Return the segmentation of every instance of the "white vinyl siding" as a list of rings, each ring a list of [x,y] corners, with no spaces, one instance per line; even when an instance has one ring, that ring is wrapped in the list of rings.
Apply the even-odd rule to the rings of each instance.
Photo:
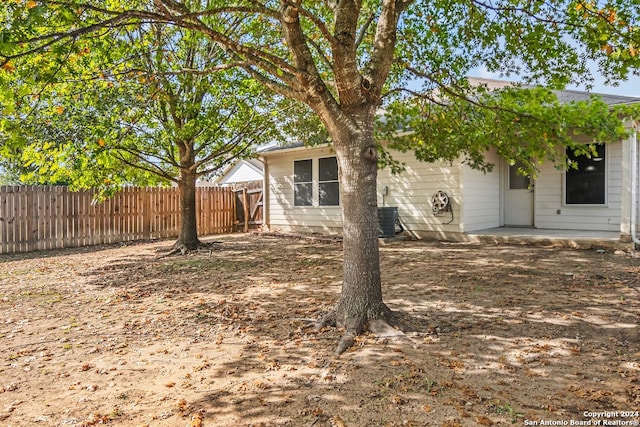
[[[232,166],[223,172],[221,176],[213,179],[213,183],[220,185],[251,182],[263,180],[263,164],[259,160],[252,159],[248,160],[239,160]]]
[[[501,226],[503,210],[502,189],[506,181],[501,177],[509,171],[500,167],[500,160],[494,151],[487,153],[488,160],[496,165],[493,171],[485,174],[463,165],[460,161],[428,163],[418,162],[412,153],[392,152],[393,158],[405,164],[406,171],[394,176],[387,170],[378,171],[378,206],[396,206],[404,228],[417,237],[455,239],[458,234]],[[330,147],[303,148],[265,154],[268,165],[268,180],[270,187],[268,194],[269,211],[268,224],[274,230],[300,232],[317,232],[327,234],[340,234],[342,230],[341,210],[339,206],[319,206],[319,159],[336,156]],[[590,230],[599,231],[620,231],[623,199],[622,143],[610,143],[607,148],[606,205],[573,206],[563,203],[563,173],[547,162],[542,164],[534,188],[534,227],[541,229]],[[312,206],[294,206],[293,176],[294,160],[312,159],[313,175]],[[432,213],[430,199],[437,190],[448,193],[451,202],[453,221],[450,212],[437,217]]]
[[[388,170],[378,171],[378,206],[397,206],[401,221],[407,230],[419,236],[442,236],[461,232],[460,179],[461,163],[441,163],[429,164],[416,160],[412,153],[403,153],[393,152],[393,157],[406,164],[406,170],[399,175],[391,175]],[[298,232],[341,233],[342,222],[340,206],[320,206],[318,202],[318,172],[319,159],[336,155],[328,148],[307,148],[267,155],[270,187],[269,197],[270,209],[269,221],[271,229]],[[293,165],[295,160],[311,159],[313,160],[314,174],[313,206],[293,206]],[[448,212],[439,217],[432,215],[430,197],[437,191],[445,191],[449,196],[452,203],[453,222],[446,224],[452,218]],[[382,190],[386,186],[387,194],[383,199]]]
[[[487,160],[491,163],[495,165],[492,171],[487,173],[464,166],[462,170],[463,182],[462,187],[463,211],[462,209],[463,227],[463,232],[469,232],[497,227],[500,227],[500,209],[501,203],[500,180],[500,171],[501,161],[494,151],[487,153]]]
[[[564,172],[558,170],[552,165],[546,163],[542,165],[535,187],[535,226],[540,229],[590,230],[599,231],[620,231],[622,188],[622,143],[611,143],[607,145],[606,189],[606,205],[568,205],[564,203],[563,178]]]
[[[226,184],[259,181],[263,180],[263,175],[252,167],[241,161],[235,165],[233,169],[223,176],[218,182],[218,184]]]
[[[459,162],[451,164],[446,162],[426,163],[418,161],[412,153],[402,153],[390,150],[392,157],[405,164],[405,171],[397,175],[393,175],[387,170],[378,171],[378,206],[385,206],[398,207],[399,218],[407,231],[419,237],[441,237],[462,231],[460,214],[461,210],[460,176],[461,166]],[[439,216],[435,216],[432,211],[431,196],[438,191],[444,191],[449,197],[451,203],[452,213],[446,212]],[[386,186],[388,194],[382,195]]]
[[[302,149],[268,155],[267,159],[268,165],[268,180],[270,187],[268,203],[269,203],[269,216],[268,221],[271,229],[289,232],[335,234],[341,233],[342,223],[341,211],[339,206],[318,206],[318,159],[324,157],[330,157],[335,155],[330,148],[304,148]],[[294,206],[294,161],[312,159],[313,178],[312,193],[313,206]]]

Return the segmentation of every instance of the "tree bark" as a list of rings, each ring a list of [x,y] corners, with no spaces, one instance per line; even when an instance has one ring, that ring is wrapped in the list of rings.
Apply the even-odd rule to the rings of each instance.
[[[353,339],[365,330],[369,321],[376,319],[387,319],[390,311],[383,301],[381,284],[378,238],[377,193],[377,152],[373,129],[373,107],[362,107],[362,111],[355,115],[354,126],[346,126],[333,130],[334,147],[338,160],[341,189],[341,201],[343,220],[343,243],[344,259],[342,292],[335,311],[335,324],[347,329],[336,351],[338,355],[353,344]]]
[[[198,238],[197,229],[196,194],[196,174],[189,170],[182,169],[180,179],[178,183],[181,199],[181,214],[180,231],[179,236],[173,248],[184,250],[193,250],[198,248],[201,243]]]

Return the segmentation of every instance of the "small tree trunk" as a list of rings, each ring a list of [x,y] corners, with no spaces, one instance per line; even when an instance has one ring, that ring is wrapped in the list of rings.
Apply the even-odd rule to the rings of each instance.
[[[178,184],[181,197],[181,218],[180,233],[174,247],[189,250],[197,249],[201,243],[198,238],[197,229],[196,196],[196,174],[187,170],[181,170],[181,177]]]

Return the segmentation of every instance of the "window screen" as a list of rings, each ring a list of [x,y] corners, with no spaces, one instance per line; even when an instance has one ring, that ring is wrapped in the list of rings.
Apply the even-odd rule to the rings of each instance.
[[[337,161],[336,157],[319,158],[319,206],[339,206],[339,193],[338,170]]]
[[[306,160],[294,161],[294,206],[312,206],[312,162],[311,158]]]
[[[597,153],[590,156],[582,155],[575,155],[569,147],[567,150],[567,155],[569,159],[577,163],[577,169],[567,169],[565,176],[565,200],[566,204],[605,204],[606,173],[605,146],[599,143],[596,147]]]

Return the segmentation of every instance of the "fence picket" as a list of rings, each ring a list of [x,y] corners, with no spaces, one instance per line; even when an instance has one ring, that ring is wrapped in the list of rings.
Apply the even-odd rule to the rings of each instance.
[[[92,204],[97,192],[90,190],[71,192],[67,187],[25,186],[0,186],[0,254],[70,247],[75,247],[132,240],[176,237],[180,229],[181,216],[179,192],[177,188],[127,188],[112,198],[100,203]],[[232,188],[210,187],[197,187],[197,225],[199,236],[233,232],[235,220],[235,197]]]
[[[7,194],[8,191],[7,186],[0,186],[0,253],[8,252],[8,245],[7,232],[8,228],[7,223],[7,213],[6,209],[7,203],[9,197]]]

